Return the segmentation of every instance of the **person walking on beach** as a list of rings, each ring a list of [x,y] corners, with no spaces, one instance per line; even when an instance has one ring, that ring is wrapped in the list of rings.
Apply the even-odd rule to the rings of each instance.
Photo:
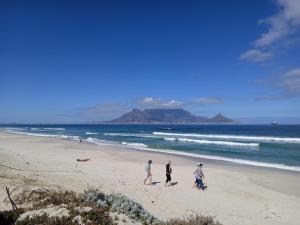
[[[149,160],[145,167],[146,177],[144,180],[144,185],[146,185],[146,181],[149,180],[149,185],[152,185],[152,175],[151,170],[152,160]]]
[[[204,175],[202,169],[203,164],[199,163],[198,162],[196,170],[194,172],[195,177],[196,181],[195,182],[197,188],[200,189],[204,190],[205,189],[204,184],[202,179],[204,179]]]
[[[165,185],[166,187],[168,183],[170,183],[169,187],[171,184],[171,176],[172,170],[171,166],[171,162],[170,159],[166,165],[166,181]]]

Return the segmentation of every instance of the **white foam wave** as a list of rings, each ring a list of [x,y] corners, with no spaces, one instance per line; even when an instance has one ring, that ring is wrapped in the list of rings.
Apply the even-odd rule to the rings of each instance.
[[[133,143],[123,142],[120,144],[128,146],[136,147],[141,148],[139,147],[143,148],[146,148],[148,146],[142,143]]]
[[[30,130],[37,131],[63,131],[66,129],[64,128],[50,128],[36,127],[31,127]]]
[[[169,141],[174,141],[179,140],[177,138],[169,137],[165,137],[164,140]]]
[[[61,131],[66,129],[64,128],[43,128],[41,129],[48,130],[60,130]]]
[[[14,130],[12,131],[16,130],[19,131],[17,130],[22,131],[28,129],[26,128],[19,128],[9,127],[5,127],[7,128],[3,128],[8,131],[10,130]]]
[[[88,137],[85,141],[91,143],[99,145],[104,145],[115,146],[119,146],[118,143],[104,140],[101,140],[97,138],[92,137]]]
[[[134,137],[149,138],[160,138],[154,135],[141,134],[135,133],[104,133],[105,136],[113,136],[128,137]]]
[[[85,134],[90,135],[96,135],[100,133],[92,132],[85,132]]]
[[[25,135],[31,136],[44,137],[50,137],[54,138],[67,139],[74,140],[78,141],[80,137],[78,136],[62,135],[48,134],[34,133],[26,132],[12,131],[8,131],[9,133]]]
[[[244,143],[236,142],[222,141],[204,140],[195,139],[181,138],[170,138],[166,139],[165,137],[165,140],[173,141],[177,141],[177,140],[181,142],[188,142],[200,144],[218,145],[234,147],[248,147],[255,148],[259,147],[259,143]]]
[[[220,140],[247,141],[266,142],[271,143],[275,142],[292,143],[299,143],[300,145],[300,138],[277,137],[265,136],[252,136],[232,135],[225,135],[203,134],[183,133],[177,133],[157,132],[153,132],[154,135],[166,136],[181,137],[193,137],[197,138],[214,139]]]

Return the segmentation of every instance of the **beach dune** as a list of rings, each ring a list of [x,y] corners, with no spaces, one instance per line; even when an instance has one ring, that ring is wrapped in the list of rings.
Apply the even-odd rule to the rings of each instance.
[[[9,204],[6,199],[5,186],[9,186],[14,194],[26,188],[44,187],[54,189],[65,189],[79,192],[91,188],[97,188],[107,193],[121,193],[140,203],[154,215],[163,220],[181,217],[194,213],[213,216],[222,223],[226,225],[275,225],[279,224],[298,225],[300,220],[300,173],[276,169],[247,166],[210,160],[201,160],[190,157],[136,150],[128,148],[105,145],[97,145],[53,138],[35,137],[0,132],[0,210],[9,209]],[[203,170],[206,176],[205,182],[209,187],[204,191],[199,191],[192,187],[194,181],[193,172],[198,161],[204,164]],[[146,186],[142,184],[145,177],[144,166],[148,159],[153,159],[153,186]],[[172,181],[178,183],[170,187],[165,187],[165,164],[168,160],[172,161],[173,172]],[[84,162],[78,162],[77,159],[91,159]]]

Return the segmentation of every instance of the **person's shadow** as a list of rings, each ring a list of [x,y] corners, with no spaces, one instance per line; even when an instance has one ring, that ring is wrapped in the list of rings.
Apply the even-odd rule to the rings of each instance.
[[[152,185],[156,185],[162,183],[160,182],[152,182]]]
[[[173,182],[172,181],[171,186],[174,186],[178,184],[178,182]]]

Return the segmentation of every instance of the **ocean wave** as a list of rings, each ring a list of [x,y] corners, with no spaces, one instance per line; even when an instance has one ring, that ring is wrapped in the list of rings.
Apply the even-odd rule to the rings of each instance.
[[[85,139],[85,141],[91,143],[99,145],[105,145],[114,146],[118,146],[120,145],[116,142],[109,141],[105,140],[102,140],[97,138],[91,137],[87,137],[89,138]]]
[[[104,133],[105,136],[113,136],[128,137],[133,137],[148,138],[161,138],[154,135],[141,134],[133,133]]]
[[[48,131],[63,131],[66,129],[64,128],[50,128],[36,127],[31,127],[30,130],[37,131],[45,131],[43,132]]]
[[[60,130],[61,131],[66,129],[64,128],[43,128],[41,129],[48,130]]]
[[[77,141],[81,138],[79,136],[63,135],[48,134],[34,133],[27,132],[11,131],[7,131],[7,132],[15,134],[19,134],[24,135],[40,137],[48,137],[64,139],[75,140]]]
[[[195,139],[181,138],[164,138],[165,140],[172,141],[188,142],[200,144],[209,145],[218,145],[234,147],[246,147],[255,148],[259,147],[259,143],[246,143],[236,142],[222,141],[204,140]]]
[[[85,134],[90,135],[96,135],[100,133],[92,132],[85,132]]]
[[[26,128],[20,128],[8,127],[3,128],[6,130],[18,130],[23,131],[28,129]]]
[[[186,156],[198,158],[213,160],[222,161],[239,164],[244,165],[269,168],[275,169],[279,169],[300,172],[300,167],[294,166],[289,166],[284,164],[272,163],[254,161],[241,159],[223,157],[219,156],[205,155],[195,153],[191,153],[179,151],[161,149],[143,148],[139,148],[139,150],[155,152],[177,155]]]
[[[123,142],[120,144],[128,146],[136,147],[140,148],[139,147],[145,148],[148,146],[142,143],[133,143]]]
[[[300,138],[279,137],[263,136],[252,136],[232,135],[225,135],[203,134],[183,133],[177,133],[157,132],[153,132],[154,135],[166,136],[181,137],[191,137],[200,138],[213,139],[224,140],[243,141],[250,141],[263,142],[272,143],[276,142],[281,143],[295,143],[300,144]]]
[[[177,141],[178,139],[177,138],[169,137],[165,137],[164,140],[169,141]]]

